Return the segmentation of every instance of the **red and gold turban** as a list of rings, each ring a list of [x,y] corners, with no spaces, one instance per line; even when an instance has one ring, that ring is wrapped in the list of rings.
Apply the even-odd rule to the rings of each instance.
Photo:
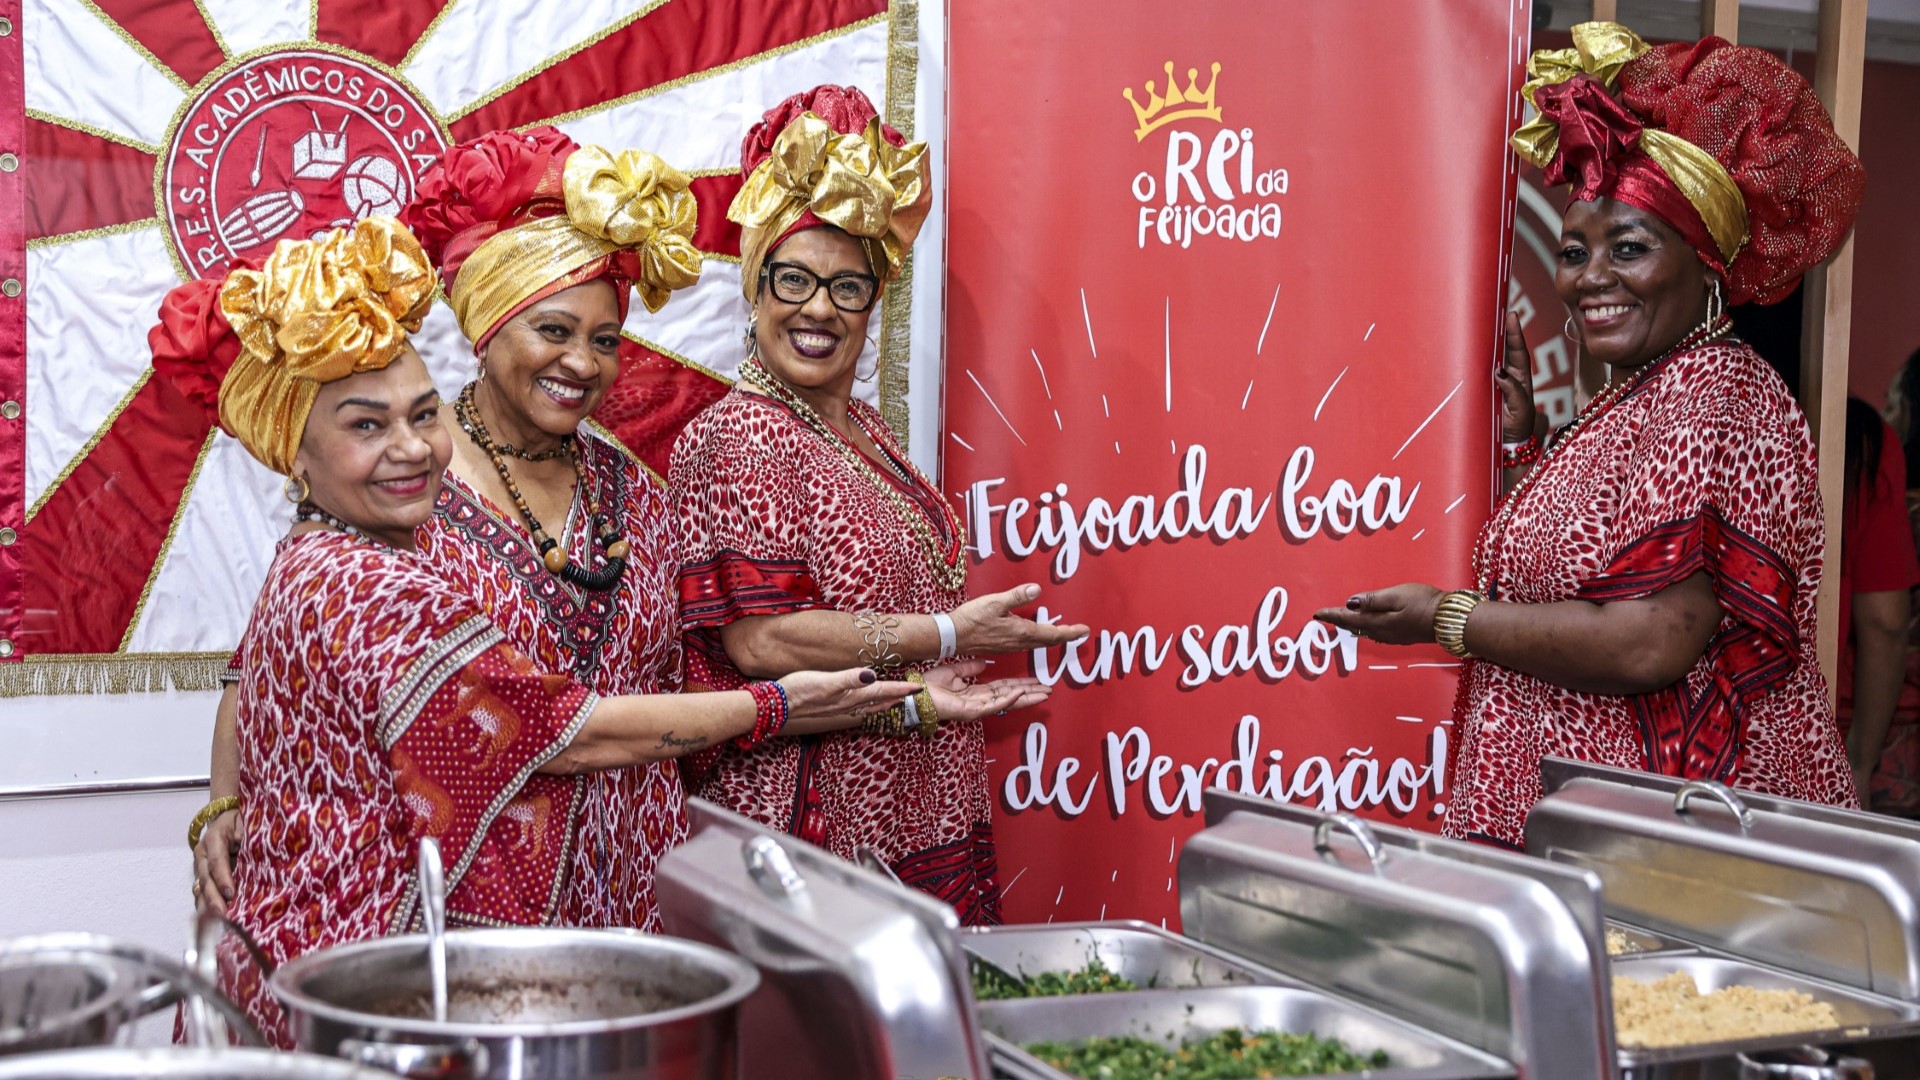
[[[395,218],[374,216],[304,241],[281,241],[260,265],[239,264],[222,280],[198,280],[178,286],[163,300],[159,324],[148,333],[155,369],[192,400],[217,413],[221,426],[275,473],[290,474],[318,386],[358,373],[382,369],[399,356],[431,305],[434,292],[434,271],[419,243]]]
[[[807,228],[833,224],[861,242],[874,275],[884,281],[896,276],[932,205],[926,144],[908,143],[902,134],[881,122],[869,99],[857,88],[826,85],[792,97],[769,110],[745,138],[742,148],[743,185],[730,206],[728,218],[742,226],[742,285],[749,302],[755,299],[760,271],[771,251],[792,234]]]
[[[1615,23],[1591,22],[1573,27],[1574,48],[1534,53],[1524,94],[1539,112],[1512,137],[1521,157],[1542,169],[1549,184],[1570,183],[1574,201],[1611,197],[1656,214],[1688,239],[1706,264],[1726,278],[1733,303],[1775,303],[1789,295],[1802,275],[1837,250],[1860,207],[1865,173],[1807,82],[1772,54],[1709,37],[1696,43],[1652,46]]]
[[[602,276],[614,284],[622,320],[630,303],[629,287],[637,287],[649,311],[659,311],[673,291],[695,283],[703,261],[693,244],[697,207],[687,176],[643,149],[612,152],[596,146],[581,147],[555,128],[541,125],[524,132],[495,131],[449,149],[417,184],[415,198],[400,215],[441,269],[446,289],[462,329],[478,352],[504,321],[536,301]]]

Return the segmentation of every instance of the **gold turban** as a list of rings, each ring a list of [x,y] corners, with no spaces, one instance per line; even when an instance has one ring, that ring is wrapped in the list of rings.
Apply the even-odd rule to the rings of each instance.
[[[318,386],[358,373],[383,369],[400,354],[433,302],[435,273],[416,239],[395,218],[382,216],[365,219],[306,241],[280,241],[258,270],[231,271],[220,293],[220,306],[242,347],[221,385],[218,404],[221,424],[256,458],[276,472],[290,475]]]
[[[877,116],[861,130],[842,134],[810,110],[790,120],[773,141],[770,154],[751,169],[727,216],[742,227],[742,287],[749,301],[754,301],[761,269],[771,250],[809,216],[837,227],[861,241],[874,274],[884,281],[896,276],[929,211],[931,200],[926,143],[915,141],[899,147],[887,139]]]
[[[1721,269],[1731,263],[1749,237],[1746,202],[1728,169],[1711,154],[1683,138],[1648,123],[1637,132],[1637,148],[1657,165],[1701,218],[1720,257]],[[1584,74],[1611,91],[1624,68],[1650,50],[1648,44],[1631,30],[1613,22],[1587,22],[1572,27],[1573,49],[1535,51],[1527,64],[1530,78],[1522,93],[1539,110],[1538,92],[1545,87],[1558,86]],[[1550,167],[1561,153],[1561,125],[1543,111],[1539,111],[1511,137],[1511,145],[1524,160],[1554,175]]]
[[[459,323],[470,341],[481,343],[504,320],[537,296],[601,275],[601,260],[612,257],[612,276],[633,283],[649,311],[659,311],[673,291],[695,284],[702,269],[702,255],[693,243],[698,207],[687,176],[650,152],[630,149],[615,154],[596,146],[583,146],[567,154],[561,180],[565,212],[510,226],[485,239],[461,264],[449,293]]]

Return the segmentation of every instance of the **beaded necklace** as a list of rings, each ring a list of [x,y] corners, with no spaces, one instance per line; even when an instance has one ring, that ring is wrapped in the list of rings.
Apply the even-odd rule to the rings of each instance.
[[[623,575],[630,546],[607,515],[602,513],[597,493],[586,477],[578,439],[572,435],[564,436],[556,449],[534,453],[494,440],[480,416],[473,399],[475,383],[466,384],[454,404],[455,418],[474,444],[487,454],[529,530],[548,570],[573,585],[599,593],[615,588]],[[564,455],[570,458],[578,488],[584,494],[589,518],[589,533],[602,547],[606,565],[596,570],[572,561],[566,549],[546,533],[518,487],[505,458],[511,456],[527,461],[555,460]]]
[[[368,536],[360,529],[334,516],[311,502],[302,502],[297,507],[294,514],[294,524],[313,522],[325,525],[354,539],[367,543],[383,543]]]
[[[1498,599],[1494,587],[1495,555],[1521,500],[1555,457],[1577,434],[1628,394],[1651,379],[1671,357],[1702,347],[1728,335],[1732,329],[1731,319],[1724,315],[1696,327],[1671,348],[1626,380],[1609,384],[1580,411],[1571,422],[1551,436],[1540,457],[1507,495],[1487,530],[1484,542],[1476,547],[1474,561],[1478,590],[1489,598]]]
[[[911,505],[895,486],[880,475],[866,456],[830,427],[822,417],[789,386],[766,370],[757,359],[750,357],[739,366],[738,374],[741,379],[787,407],[885,495],[901,518],[914,533],[928,556],[928,561],[937,583],[948,592],[958,591],[965,584],[967,573],[965,531],[949,504],[915,466],[907,464],[912,479],[933,492],[950,532],[957,540],[952,560],[947,559],[945,547],[924,514]],[[856,413],[851,413],[863,431],[867,430]],[[899,466],[890,462],[898,473]]]

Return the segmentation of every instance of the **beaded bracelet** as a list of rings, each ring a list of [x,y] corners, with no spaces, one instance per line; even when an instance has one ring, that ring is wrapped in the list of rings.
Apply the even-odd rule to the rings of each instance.
[[[751,682],[745,687],[755,702],[755,723],[751,732],[734,740],[736,746],[744,750],[750,750],[781,733],[790,718],[790,703],[785,690],[777,681]]]
[[[1542,446],[1538,438],[1530,437],[1524,440],[1509,443],[1503,442],[1501,450],[1501,469],[1508,469],[1529,466],[1538,462],[1542,455]]]

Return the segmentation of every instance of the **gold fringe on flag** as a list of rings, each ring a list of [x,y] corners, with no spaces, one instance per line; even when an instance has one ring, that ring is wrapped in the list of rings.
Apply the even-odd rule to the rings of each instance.
[[[880,413],[903,446],[909,444],[910,418],[908,395],[910,384],[913,257],[910,251],[904,260],[897,278],[889,284],[882,302],[882,325],[879,346],[878,390]],[[913,137],[919,58],[918,21],[920,0],[892,0],[888,9],[887,84],[885,90],[885,121],[912,141]]]
[[[228,652],[196,653],[88,654],[58,654],[29,656],[16,663],[0,665],[0,698],[52,695],[115,694],[173,691],[202,691],[219,689],[232,654]]]

